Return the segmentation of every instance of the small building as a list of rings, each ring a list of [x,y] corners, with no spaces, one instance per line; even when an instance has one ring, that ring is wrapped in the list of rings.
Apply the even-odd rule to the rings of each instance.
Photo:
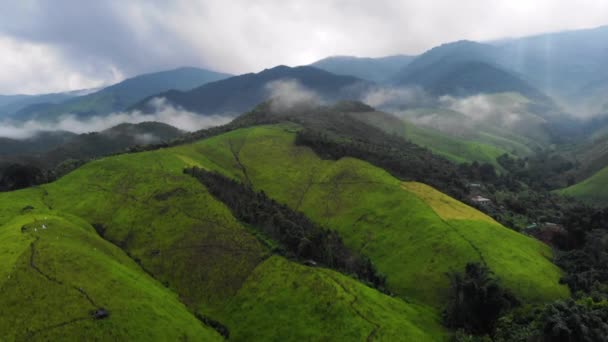
[[[472,197],[471,199],[474,203],[482,205],[487,205],[491,203],[491,200],[487,198],[483,197],[479,195]]]

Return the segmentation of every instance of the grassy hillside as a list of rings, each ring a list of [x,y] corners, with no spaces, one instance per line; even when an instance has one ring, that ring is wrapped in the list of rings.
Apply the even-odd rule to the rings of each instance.
[[[124,334],[125,339],[143,339],[178,340],[172,333],[186,326],[185,334],[192,340],[206,340],[215,334],[195,319],[192,313],[221,322],[235,340],[251,340],[253,336],[274,340],[303,340],[323,335],[335,340],[371,336],[370,340],[391,340],[395,336],[408,336],[417,340],[438,340],[444,335],[436,311],[389,297],[337,272],[301,266],[278,257],[267,258],[272,254],[264,239],[256,234],[253,228],[241,225],[221,202],[216,201],[199,182],[181,172],[188,165],[213,167],[212,157],[199,154],[202,145],[196,145],[114,157],[91,162],[54,183],[23,191],[0,194],[0,239],[12,242],[12,234],[21,236],[19,220],[25,207],[32,206],[37,218],[48,217],[48,230],[39,229],[32,234],[49,234],[58,224],[50,217],[60,217],[62,224],[86,227],[87,245],[73,231],[65,242],[59,234],[61,260],[46,252],[36,254],[36,264],[49,265],[55,277],[68,286],[60,293],[44,297],[56,299],[78,297],[79,291],[71,291],[70,285],[84,288],[96,302],[111,311],[110,319],[124,317],[114,312],[126,307],[130,300],[139,304],[142,295],[125,294],[125,304],[117,305],[123,297],[110,298],[122,280],[106,276],[106,272],[118,272],[116,262],[87,258],[85,252],[93,254],[104,246],[123,256],[119,259],[132,267],[132,272],[150,280],[151,286],[133,276],[133,292],[156,286],[175,301],[171,305],[155,298],[148,298],[139,319],[128,322],[132,335]],[[35,304],[24,309],[19,327],[37,327],[37,318],[27,315],[28,310],[36,310],[42,317],[56,316],[53,325],[83,315],[79,308],[73,312]],[[13,272],[12,264],[29,261],[29,255],[20,256],[11,245],[2,243],[1,256],[0,277]],[[65,327],[50,329],[68,336],[81,336],[91,324],[108,324],[108,328],[123,332],[126,328],[110,326],[110,320],[85,321]],[[172,306],[180,306],[164,324],[148,322]],[[116,248],[99,237],[89,224],[93,224],[100,235],[128,253],[140,266],[130,261]],[[12,310],[18,311],[28,297],[28,293],[13,303]],[[174,295],[147,276],[145,271],[176,293]],[[154,330],[142,334],[141,329],[149,326],[159,327],[157,336]],[[177,296],[188,307],[190,313],[176,300]],[[83,299],[84,315],[88,313],[87,301]],[[85,255],[69,261],[78,251]],[[125,311],[125,315],[138,317],[138,313]],[[28,240],[20,248],[29,250]],[[266,300],[268,305],[260,305],[259,300]],[[56,234],[47,241],[55,243]],[[41,339],[52,338],[56,335],[45,335]],[[64,280],[78,276],[74,282]]]
[[[74,340],[177,340],[182,339],[206,341],[221,340],[220,335],[200,323],[172,293],[145,273],[119,249],[100,238],[91,226],[74,217],[61,215],[47,209],[29,210],[10,218],[7,214],[7,196],[2,197],[3,210],[0,229],[1,249],[0,287],[3,294],[0,298],[0,328],[3,340],[33,340],[40,341],[64,339],[68,336]],[[10,202],[22,200],[43,208],[43,203],[30,201],[29,195],[34,199],[40,197],[40,191],[29,191],[10,197]],[[95,320],[94,313],[101,310],[109,311],[109,317]]]
[[[186,157],[207,167],[249,182],[259,189],[307,215],[318,222],[339,231],[348,245],[370,257],[381,272],[387,275],[390,290],[407,299],[440,308],[448,281],[445,272],[462,269],[467,262],[484,260],[517,295],[526,301],[537,302],[568,295],[566,288],[557,284],[561,273],[550,261],[551,251],[543,244],[498,225],[481,220],[443,220],[416,194],[401,188],[401,183],[382,170],[355,159],[345,158],[336,162],[321,160],[307,148],[293,146],[295,126],[272,126],[239,130],[205,140],[192,146],[175,148]]]
[[[608,166],[583,181],[567,188],[558,191],[560,194],[573,197],[589,204],[604,206],[608,205],[608,194],[605,189],[608,182]]]

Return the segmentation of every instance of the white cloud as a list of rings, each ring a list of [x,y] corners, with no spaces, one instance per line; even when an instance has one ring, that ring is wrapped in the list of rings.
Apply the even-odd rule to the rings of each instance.
[[[109,80],[108,73],[113,68],[126,76],[184,65],[200,66],[235,73],[255,71],[280,64],[294,65],[307,64],[329,55],[348,54],[373,57],[399,53],[416,54],[444,42],[462,39],[484,40],[546,32],[591,27],[607,24],[608,2],[595,0],[505,0],[489,1],[483,0],[439,1],[417,0],[338,0],[316,1],[286,0],[216,0],[132,1],[31,0],[27,1],[5,1],[0,6],[0,35],[11,36],[20,44],[40,44],[60,51],[57,55],[31,51],[20,54],[16,45],[2,45],[3,54],[23,57],[25,65],[32,65],[32,71],[43,59],[51,71],[55,65],[54,77],[39,79],[36,73],[21,67],[14,70],[12,64],[0,63],[0,92],[32,90],[52,91],[71,89]]]
[[[0,137],[5,137],[15,139],[23,139],[31,137],[41,131],[67,131],[80,134],[83,133],[101,131],[123,123],[160,122],[170,125],[185,131],[193,131],[209,127],[225,124],[231,121],[233,117],[221,115],[212,115],[204,116],[175,107],[167,103],[165,99],[161,98],[155,98],[150,101],[156,110],[151,114],[145,114],[138,111],[113,113],[106,116],[97,116],[89,118],[79,118],[71,114],[63,116],[54,122],[43,122],[32,120],[22,123],[0,122]],[[149,139],[150,137],[141,136],[142,139]]]
[[[270,94],[270,98],[272,101],[273,110],[278,111],[287,110],[296,106],[303,105],[313,105],[322,103],[320,96],[313,91],[303,86],[296,80],[288,80],[280,80],[269,82],[266,87]]]
[[[0,88],[0,93],[41,93],[56,90],[95,88],[105,84],[112,83],[122,78],[120,72],[114,68],[107,69],[105,74],[99,70],[91,73],[79,66],[66,63],[60,51],[49,45],[20,41],[0,35]]]

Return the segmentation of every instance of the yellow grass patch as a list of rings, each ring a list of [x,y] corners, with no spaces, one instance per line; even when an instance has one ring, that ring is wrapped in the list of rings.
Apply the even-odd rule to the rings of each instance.
[[[426,203],[444,220],[465,220],[484,221],[493,224],[499,224],[495,220],[479,211],[438,191],[432,187],[422,183],[414,182],[402,182],[401,187],[406,190],[415,194]]]

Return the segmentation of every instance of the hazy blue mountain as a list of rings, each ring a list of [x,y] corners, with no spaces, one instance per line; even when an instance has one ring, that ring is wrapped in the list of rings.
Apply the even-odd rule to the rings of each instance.
[[[191,67],[185,67],[172,70],[141,75],[131,78],[88,95],[75,97],[59,104],[39,104],[27,107],[14,114],[14,119],[23,120],[33,118],[49,120],[65,114],[70,113],[85,117],[89,116],[100,115],[122,110],[151,95],[172,89],[183,90],[188,90],[207,83],[223,79],[231,75]]]
[[[497,57],[497,51],[490,45],[464,41],[443,45],[425,53],[413,61],[396,75],[393,81],[398,86],[420,86],[431,94],[439,96],[444,95],[466,96],[483,93],[517,92],[529,98],[537,100],[548,101],[546,96],[513,73],[502,68],[493,62]]]
[[[279,93],[287,97],[297,97],[307,94],[302,94],[301,89],[294,89],[294,82],[303,87],[304,92],[311,91],[322,99],[326,100],[349,99],[358,99],[361,95],[373,83],[350,76],[340,76],[314,67],[304,66],[292,68],[285,66],[278,66],[271,69],[266,69],[258,73],[250,73],[207,84],[190,91],[179,91],[173,90],[153,96],[165,98],[169,103],[187,110],[203,114],[232,114],[236,115],[250,109],[259,103]],[[148,111],[154,110],[149,103],[150,97],[132,108]]]
[[[77,91],[32,95],[0,95],[0,118],[11,116],[20,110],[29,106],[39,104],[57,104],[72,98],[83,95],[82,92],[86,92],[86,90],[77,90]]]
[[[376,82],[383,82],[393,77],[395,73],[407,66],[416,56],[397,55],[378,58],[367,58],[348,56],[334,56],[322,59],[310,65],[339,75],[348,75]]]
[[[608,59],[608,25],[598,28],[545,34],[528,37],[498,41],[491,43],[501,51],[501,64],[523,75],[536,86],[548,94],[563,97],[568,99],[578,96],[580,89],[592,83],[608,78],[608,69],[605,64]]]

